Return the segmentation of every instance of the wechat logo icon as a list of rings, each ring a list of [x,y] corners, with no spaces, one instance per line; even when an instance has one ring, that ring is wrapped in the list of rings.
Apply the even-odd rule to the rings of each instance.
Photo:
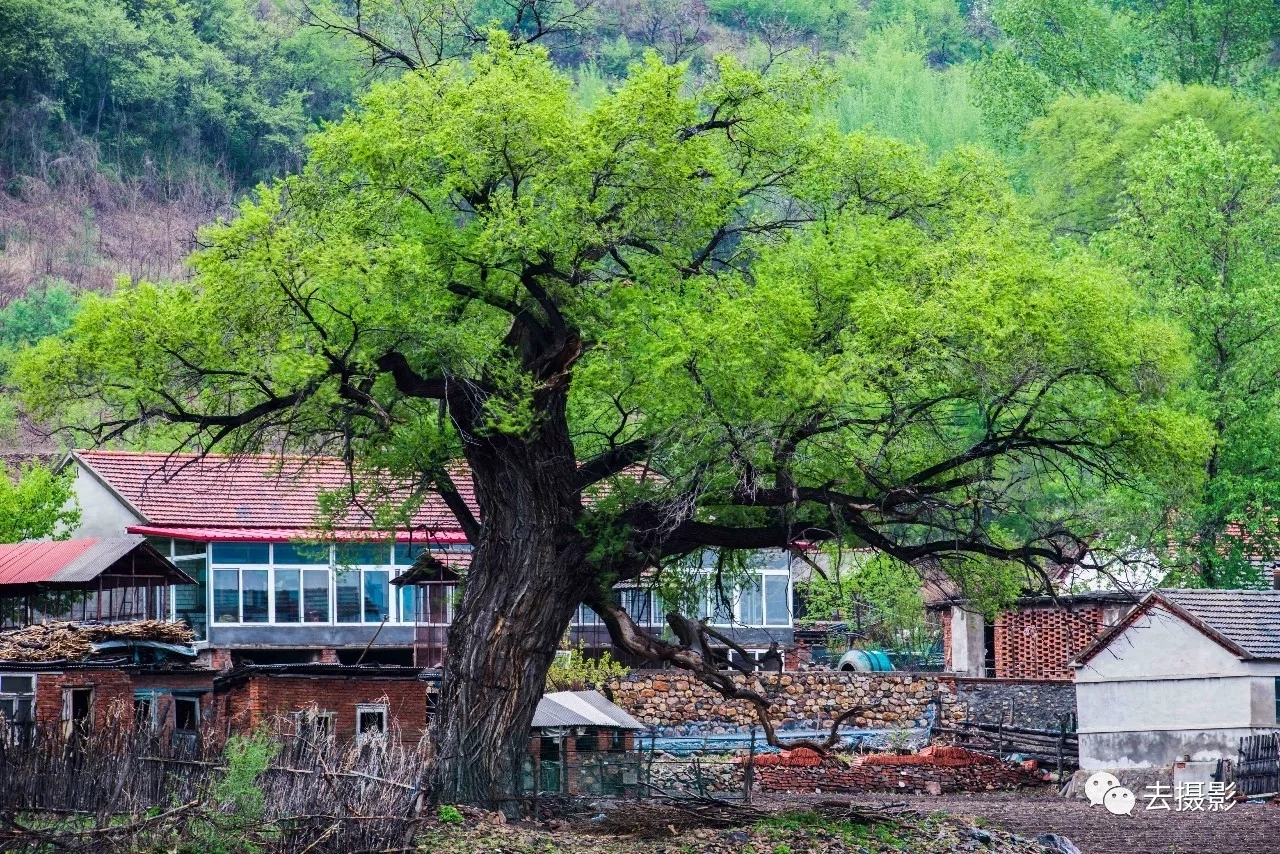
[[[1089,777],[1085,784],[1085,793],[1092,806],[1102,805],[1109,812],[1114,815],[1131,815],[1136,802],[1136,797],[1132,791],[1122,786],[1115,776],[1106,772],[1097,772]]]

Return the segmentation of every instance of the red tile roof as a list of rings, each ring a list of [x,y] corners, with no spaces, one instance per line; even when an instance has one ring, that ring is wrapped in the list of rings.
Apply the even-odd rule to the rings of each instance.
[[[318,529],[320,495],[349,489],[346,467],[340,459],[329,457],[279,457],[264,455],[204,455],[79,449],[73,456],[141,515],[145,524],[136,527],[137,533],[176,529],[216,530],[241,534],[240,539],[255,531],[253,538],[271,537],[277,540],[304,539]],[[461,535],[460,526],[441,498],[434,494],[427,497],[413,519],[414,536],[451,541]],[[372,517],[374,510],[353,502],[334,534],[347,539],[359,532],[379,533]],[[475,513],[472,481],[463,471],[455,474],[456,485]]]
[[[0,585],[22,585],[44,583],[76,584],[91,581],[118,564],[126,573],[135,567],[133,561],[141,560],[141,565],[136,567],[144,574],[159,573],[172,577],[175,583],[193,583],[190,579],[147,545],[143,536],[125,536],[110,538],[90,538],[60,541],[42,541],[0,545]],[[121,561],[131,553],[136,555],[128,562]]]

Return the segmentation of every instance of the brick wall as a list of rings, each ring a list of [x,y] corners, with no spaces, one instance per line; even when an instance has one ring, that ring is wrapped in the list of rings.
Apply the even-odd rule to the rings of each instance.
[[[117,669],[87,669],[51,673],[45,672],[34,674],[36,678],[35,719],[40,727],[55,725],[62,717],[64,691],[68,689],[89,688],[93,690],[93,719],[95,726],[102,726],[116,720],[132,722],[133,681],[130,673]]]
[[[1001,613],[995,623],[995,676],[1001,678],[1039,678],[1072,679],[1073,672],[1068,663],[1104,630],[1103,608],[1096,605],[1086,605],[1069,611],[1059,608],[1026,608]]]
[[[858,713],[850,726],[914,726],[923,719],[927,708],[936,696],[941,700],[943,716],[957,717],[962,714],[956,702],[952,678],[932,674],[890,673],[878,674],[826,671],[754,674],[749,686],[771,698],[773,721],[783,725],[830,721],[847,710],[856,709]],[[709,687],[677,671],[633,671],[626,677],[610,684],[614,701],[644,724],[659,727],[705,726],[746,727],[759,723],[754,708],[743,701],[729,701]],[[734,681],[747,686],[749,678],[739,674]]]
[[[944,667],[951,669],[953,664],[952,659],[952,612],[949,608],[941,612],[942,616],[941,620],[943,640],[943,657]]]
[[[219,692],[216,700],[219,729],[226,733],[242,732],[290,713],[314,708],[318,711],[335,713],[335,734],[339,740],[349,740],[356,735],[357,705],[385,703],[388,707],[388,725],[393,731],[398,729],[402,742],[411,745],[419,741],[427,726],[426,685],[416,678],[394,679],[367,677],[327,677],[274,674],[253,674]]]

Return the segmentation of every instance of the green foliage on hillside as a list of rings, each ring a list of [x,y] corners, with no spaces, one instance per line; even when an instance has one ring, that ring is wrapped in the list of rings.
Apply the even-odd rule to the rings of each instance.
[[[348,45],[298,25],[294,17],[270,0],[6,0],[0,4],[0,167],[8,174],[56,175],[60,157],[83,156],[82,147],[90,144],[105,167],[130,174],[155,173],[180,181],[190,172],[205,172],[243,184],[298,166],[302,139],[321,119],[338,117],[361,85],[362,73]]]

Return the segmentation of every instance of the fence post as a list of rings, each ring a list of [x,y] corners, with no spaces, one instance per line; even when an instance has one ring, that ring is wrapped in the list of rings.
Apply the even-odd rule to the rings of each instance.
[[[752,803],[752,791],[754,767],[754,760],[756,749],[756,726],[752,724],[750,732],[751,737],[750,740],[749,752],[744,770],[744,802],[748,804]]]
[[[1057,782],[1060,786],[1063,781],[1063,760],[1065,747],[1067,724],[1065,717],[1060,717],[1059,722],[1059,736],[1057,746]]]

